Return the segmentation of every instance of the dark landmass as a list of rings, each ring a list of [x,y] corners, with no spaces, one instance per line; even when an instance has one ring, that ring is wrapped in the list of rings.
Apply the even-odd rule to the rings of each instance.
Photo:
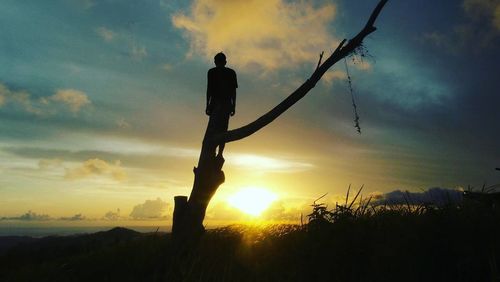
[[[238,225],[209,230],[196,245],[181,251],[168,233],[139,233],[122,227],[92,234],[34,239],[23,237],[2,238],[4,251],[0,256],[0,281],[220,281],[499,281],[498,264],[500,253],[500,207],[495,203],[472,199],[461,204],[438,207],[428,205],[372,206],[360,204],[355,206],[342,205],[330,210],[321,205],[315,205],[306,225],[272,225],[264,227]]]
[[[98,247],[112,243],[132,239],[144,234],[132,230],[120,227],[116,227],[108,231],[97,232],[92,234],[81,234],[65,236],[48,236],[39,238],[27,236],[0,236],[0,255],[4,254],[14,247],[17,252],[21,252],[25,249],[29,249],[35,247],[42,250],[51,248],[55,246],[62,247],[62,249],[80,245],[89,244],[89,242],[93,242]]]
[[[4,254],[7,250],[11,248],[20,244],[25,243],[31,242],[39,240],[39,239],[27,236],[0,236],[0,255]]]

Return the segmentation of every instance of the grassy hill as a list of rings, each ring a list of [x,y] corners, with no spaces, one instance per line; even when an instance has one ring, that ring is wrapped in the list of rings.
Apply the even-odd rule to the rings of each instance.
[[[199,243],[188,250],[180,251],[168,233],[149,233],[145,234],[122,228],[87,235],[44,238],[24,241],[0,255],[0,281],[499,281],[498,270],[498,260],[500,253],[500,207],[473,201],[461,204],[440,207],[426,206],[338,206],[331,211],[320,205],[314,206],[310,222],[302,226],[294,225],[249,226],[237,225],[207,231]]]

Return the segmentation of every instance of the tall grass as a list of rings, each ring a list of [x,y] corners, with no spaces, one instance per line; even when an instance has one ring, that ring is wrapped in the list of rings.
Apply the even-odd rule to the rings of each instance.
[[[0,281],[499,281],[497,260],[500,254],[500,214],[498,206],[473,201],[437,206],[429,204],[414,204],[410,199],[403,205],[374,204],[371,198],[363,198],[360,189],[352,196],[348,194],[346,201],[331,208],[321,203],[321,198],[314,202],[307,221],[301,225],[278,225],[258,226],[234,225],[207,231],[195,247],[180,251],[168,234],[149,234],[137,236],[126,240],[110,241],[104,245],[93,243],[91,238],[78,248],[65,244],[65,251],[57,255],[48,255],[57,247],[52,246],[45,248],[21,246],[0,258]]]

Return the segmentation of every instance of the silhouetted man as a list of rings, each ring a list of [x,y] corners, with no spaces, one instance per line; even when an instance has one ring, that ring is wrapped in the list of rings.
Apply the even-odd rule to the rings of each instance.
[[[216,67],[209,70],[208,73],[206,114],[210,116],[210,118],[207,133],[214,134],[225,132],[228,128],[229,117],[235,114],[237,80],[235,71],[229,68],[225,67],[226,63],[226,57],[222,52],[215,55],[214,60]],[[219,146],[217,156],[221,158],[226,143],[222,143],[217,145]]]

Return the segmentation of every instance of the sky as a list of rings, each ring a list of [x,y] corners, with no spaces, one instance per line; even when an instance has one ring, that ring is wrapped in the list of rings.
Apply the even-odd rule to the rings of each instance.
[[[189,195],[202,139],[208,118],[205,114],[206,71],[213,66],[213,56],[222,50],[226,55],[229,67],[237,72],[238,82],[236,115],[230,120],[230,129],[243,126],[269,110],[297,88],[312,74],[322,51],[328,56],[342,39],[352,37],[362,28],[377,1],[201,0],[186,1],[174,0],[75,0],[27,1],[5,0],[0,3],[0,206],[0,226],[29,224],[35,222],[46,224],[147,224],[170,223],[174,195]],[[455,189],[500,184],[500,146],[499,46],[500,40],[500,2],[491,0],[416,1],[389,1],[375,24],[378,29],[364,41],[365,50],[333,66],[310,93],[270,125],[246,139],[227,144],[224,152],[226,180],[212,200],[207,213],[207,222],[227,222],[250,218],[230,204],[229,199],[243,189],[260,189],[272,193],[274,201],[261,217],[270,220],[296,220],[309,209],[313,200],[326,193],[325,202],[342,201],[349,185],[356,189],[364,185],[363,194],[382,196],[405,190],[420,193],[430,188]],[[345,65],[349,71],[360,118],[362,134],[356,132]]]

